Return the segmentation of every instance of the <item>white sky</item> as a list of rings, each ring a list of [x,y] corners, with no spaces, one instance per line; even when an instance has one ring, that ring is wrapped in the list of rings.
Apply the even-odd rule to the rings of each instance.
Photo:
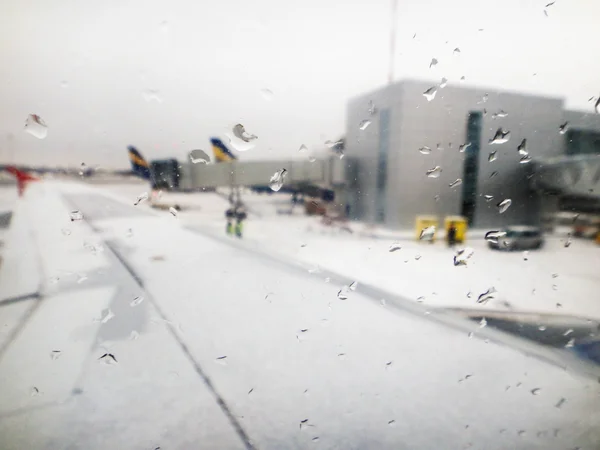
[[[174,156],[182,160],[193,147],[208,150],[208,138],[239,122],[259,137],[257,147],[241,154],[241,159],[295,157],[301,144],[320,149],[324,140],[338,138],[344,131],[346,101],[351,97],[386,84],[389,60],[390,0],[304,0],[297,2],[269,0],[192,1],[120,0],[3,0],[0,4],[0,162],[66,165],[85,164],[127,168],[126,145],[135,144],[147,158]],[[593,111],[587,98],[599,94],[600,42],[596,34],[600,5],[597,0],[558,0],[543,13],[547,0],[398,0],[395,78],[406,76],[439,81],[443,76],[456,83],[463,74],[470,84],[565,97],[568,107]],[[22,131],[28,113],[38,113],[50,127],[47,138],[41,141]],[[143,99],[146,90],[156,90],[162,102]],[[260,92],[266,87],[275,93],[272,101],[266,101]],[[439,60],[438,66],[428,69],[432,56]],[[453,48],[460,47],[460,56],[452,55]]]

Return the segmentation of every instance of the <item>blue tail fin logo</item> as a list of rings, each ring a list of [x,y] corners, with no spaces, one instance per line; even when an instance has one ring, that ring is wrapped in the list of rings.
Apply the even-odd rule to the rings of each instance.
[[[150,170],[148,162],[144,158],[141,154],[136,148],[132,146],[128,146],[128,154],[129,158],[132,168],[132,172],[137,176],[141,178],[149,180],[150,178]]]
[[[228,162],[233,161],[238,159],[227,147],[222,141],[221,139],[217,138],[211,138],[210,140],[212,147],[213,152],[216,162]]]

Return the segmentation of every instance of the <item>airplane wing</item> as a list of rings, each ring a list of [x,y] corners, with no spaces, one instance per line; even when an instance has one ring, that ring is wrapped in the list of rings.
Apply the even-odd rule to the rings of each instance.
[[[427,314],[425,308],[389,294],[381,306],[382,290],[360,284],[342,300],[336,293],[352,281],[333,273],[308,273],[304,267],[245,243],[188,230],[183,217],[133,206],[130,201],[84,185],[41,181],[30,186],[16,205],[0,271],[0,442],[3,449],[67,448],[243,448],[247,449],[354,448],[462,448],[471,442],[475,448],[557,448],[594,445],[600,441],[600,429],[594,421],[600,387],[588,366],[526,341],[504,339],[502,334],[454,316]],[[565,398],[565,407],[554,406]]]

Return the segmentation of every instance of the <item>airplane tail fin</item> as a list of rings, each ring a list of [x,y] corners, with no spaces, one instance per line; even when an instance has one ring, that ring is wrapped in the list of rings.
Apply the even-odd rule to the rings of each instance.
[[[128,154],[129,158],[132,168],[132,172],[137,176],[144,179],[150,180],[150,169],[149,164],[135,147],[130,145],[126,148],[128,148]]]
[[[38,180],[40,179],[28,173],[18,169],[14,166],[7,166],[5,169],[15,177],[17,181],[17,185],[19,196],[23,196],[22,195],[26,187],[29,182]]]
[[[222,141],[221,139],[217,138],[211,138],[210,140],[212,147],[213,152],[216,162],[228,162],[233,161],[238,159],[227,147]]]

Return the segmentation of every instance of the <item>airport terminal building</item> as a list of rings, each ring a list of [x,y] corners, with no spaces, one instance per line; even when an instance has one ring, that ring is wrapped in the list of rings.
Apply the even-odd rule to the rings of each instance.
[[[352,99],[347,108],[346,142],[347,180],[345,199],[350,217],[395,228],[414,228],[416,215],[461,215],[467,218],[472,227],[494,227],[518,224],[538,224],[542,213],[558,208],[556,196],[544,194],[541,189],[535,189],[535,171],[547,161],[589,155],[600,170],[600,115],[564,110],[564,99],[449,85],[442,88],[423,81],[405,80]],[[496,205],[504,199],[512,199],[512,205],[501,215]],[[500,127],[507,135],[498,143],[490,144]],[[430,100],[423,94],[431,88],[436,89],[435,97]],[[525,149],[517,150],[522,141],[526,140]],[[585,189],[593,196],[599,195],[591,189]],[[432,176],[427,173],[437,167]],[[365,120],[372,122],[364,128]]]

